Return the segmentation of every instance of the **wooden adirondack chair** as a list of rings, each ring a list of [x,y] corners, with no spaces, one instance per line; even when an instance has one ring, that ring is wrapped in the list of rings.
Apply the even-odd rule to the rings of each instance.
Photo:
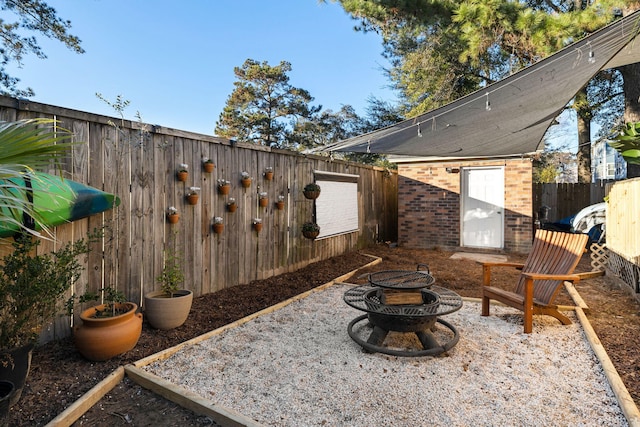
[[[483,263],[482,316],[488,316],[491,298],[510,306],[524,311],[524,333],[532,333],[532,322],[534,314],[545,314],[556,318],[564,325],[570,324],[571,320],[559,312],[557,308],[553,303],[564,281],[576,283],[582,279],[593,277],[604,274],[604,272],[593,272],[572,274],[578,264],[585,249],[588,239],[587,234],[577,234],[543,230],[537,230],[535,236],[531,252],[524,264],[507,262],[499,263],[492,262]],[[490,285],[491,281],[491,268],[500,266],[514,267],[523,270],[514,291],[507,291]]]

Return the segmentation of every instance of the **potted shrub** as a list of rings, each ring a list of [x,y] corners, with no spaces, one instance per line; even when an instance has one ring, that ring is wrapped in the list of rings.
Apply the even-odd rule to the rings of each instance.
[[[248,188],[251,186],[252,180],[248,172],[244,171],[241,174],[241,183],[243,188]]]
[[[278,197],[278,201],[276,202],[276,206],[278,210],[283,210],[285,205],[284,199],[285,199],[283,195],[279,195]]]
[[[191,205],[196,205],[199,199],[199,195],[198,192],[200,189],[200,187],[189,187],[186,198],[187,198],[187,202]]]
[[[260,192],[259,195],[259,206],[262,207],[267,207],[268,205],[268,193],[266,192]]]
[[[178,181],[184,182],[187,180],[188,176],[188,165],[183,163],[182,165],[181,163],[177,172],[177,177]]]
[[[96,361],[105,361],[133,349],[139,340],[142,330],[142,314],[138,312],[138,305],[132,302],[127,302],[123,293],[112,287],[100,289],[103,303],[89,308],[81,312],[79,316],[82,323],[74,328],[74,344],[82,356],[89,360]],[[82,303],[93,300],[99,300],[100,295],[92,292],[87,292],[78,299]],[[69,301],[69,307],[73,306],[74,296]]]
[[[222,179],[218,179],[217,182],[217,186],[219,194],[224,195],[225,195],[229,194],[230,188],[230,183],[228,180]]]
[[[167,213],[167,221],[171,224],[176,224],[179,220],[179,214],[176,208],[172,206],[168,208]]]
[[[215,165],[212,160],[206,157],[204,157],[203,160],[203,167],[204,171],[208,173],[212,173],[215,167]]]
[[[0,380],[11,381],[14,385],[15,389],[9,403],[13,406],[19,399],[30,368],[31,354],[43,326],[54,320],[55,316],[64,308],[68,290],[77,282],[83,269],[78,261],[78,257],[89,252],[88,239],[81,239],[65,245],[57,251],[41,254],[35,253],[41,241],[28,235],[24,235],[12,243],[13,251],[2,258],[3,267],[0,271]]]
[[[223,232],[224,228],[223,218],[221,217],[214,217],[213,229],[214,233],[219,234],[221,234]]]
[[[226,205],[228,212],[234,212],[237,210],[237,206],[235,198],[231,197],[230,197]]]
[[[320,231],[320,227],[316,223],[312,222],[307,222],[303,224],[302,229],[303,236],[309,239],[314,239],[319,235]]]
[[[304,195],[307,199],[315,199],[319,197],[321,189],[319,185],[315,183],[310,183],[305,186],[303,191]]]
[[[258,218],[253,218],[252,223],[254,230],[259,233],[262,229],[263,225],[262,223],[262,219]]]
[[[264,173],[264,175],[265,179],[269,181],[273,180],[274,173],[272,167],[266,167]]]
[[[149,324],[154,328],[162,330],[169,330],[181,326],[186,320],[189,314],[191,308],[193,297],[192,291],[184,289],[180,289],[184,282],[184,277],[182,267],[182,258],[173,250],[171,243],[165,251],[164,264],[161,274],[155,279],[160,286],[160,290],[147,293],[144,298],[144,310],[145,316]]]

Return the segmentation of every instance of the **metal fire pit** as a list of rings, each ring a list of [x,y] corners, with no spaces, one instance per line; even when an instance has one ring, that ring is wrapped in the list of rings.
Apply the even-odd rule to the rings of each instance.
[[[351,338],[369,352],[377,352],[399,356],[418,356],[435,355],[445,352],[457,344],[459,337],[457,330],[449,323],[437,317],[457,311],[462,307],[462,298],[453,291],[432,285],[435,281],[427,271],[384,271],[369,275],[370,284],[352,288],[345,292],[343,299],[349,306],[368,313],[354,319],[348,326],[348,332]],[[423,348],[414,350],[401,350],[386,347],[382,344],[390,331],[410,333],[415,333]],[[374,327],[368,339],[364,340],[353,330],[356,325],[366,320]],[[438,324],[442,325],[448,333],[444,344],[440,344],[433,333],[438,329]],[[385,300],[393,298],[396,303],[390,304]],[[391,294],[386,293],[391,290]]]

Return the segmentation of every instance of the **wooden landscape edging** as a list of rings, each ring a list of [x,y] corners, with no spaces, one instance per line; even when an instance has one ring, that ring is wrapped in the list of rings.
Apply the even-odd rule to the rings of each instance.
[[[584,311],[581,307],[576,307],[576,313],[579,321],[584,331],[589,344],[603,368],[603,371],[630,427],[640,427],[640,412],[624,383],[618,373],[597,335],[590,323]]]
[[[176,385],[142,369],[149,364],[166,359],[186,346],[195,344],[222,333],[231,328],[239,326],[263,315],[271,313],[294,302],[326,289],[336,283],[342,283],[351,277],[361,268],[366,268],[381,263],[382,259],[371,255],[366,255],[376,259],[361,267],[324,284],[227,325],[125,366],[117,368],[114,372],[86,393],[72,405],[47,424],[47,426],[69,426],[78,419],[119,383],[123,380],[125,375],[142,387],[196,413],[210,417],[215,421],[230,426],[262,427],[263,425],[231,409],[217,405],[182,387]],[[576,306],[558,306],[559,310],[568,311],[575,311],[590,346],[601,364],[606,377],[630,427],[640,427],[640,412],[634,401],[590,323],[584,310],[589,308],[575,288],[565,281],[565,285]],[[481,298],[463,297],[464,301],[479,303]]]
[[[175,403],[196,413],[210,417],[226,426],[243,426],[258,427],[262,425],[230,409],[219,406],[185,389],[147,372],[140,368],[156,361],[163,360],[171,356],[184,347],[200,342],[219,334],[233,327],[239,326],[262,315],[270,313],[291,303],[332,286],[335,283],[352,277],[359,269],[373,266],[380,263],[382,259],[373,255],[363,254],[374,259],[374,260],[331,281],[284,301],[217,329],[140,360],[128,365],[119,367],[107,377],[83,395],[78,400],[48,423],[46,427],[69,427],[118,384],[124,379],[125,374],[139,385]]]
[[[84,394],[70,406],[48,423],[46,426],[65,427],[70,426],[118,384],[124,379],[125,370],[121,365],[109,375],[90,390]]]

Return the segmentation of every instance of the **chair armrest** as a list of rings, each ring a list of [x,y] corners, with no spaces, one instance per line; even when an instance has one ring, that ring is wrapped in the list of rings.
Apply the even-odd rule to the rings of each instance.
[[[560,275],[552,274],[527,273],[522,273],[523,277],[534,280],[560,280],[578,283],[582,278],[579,274]]]
[[[513,267],[517,269],[521,269],[524,267],[524,263],[507,262],[479,262],[482,266],[483,272],[483,286],[486,286],[490,285],[491,279],[491,267]]]
[[[596,270],[588,272],[578,273],[577,272],[578,277],[579,275],[582,281],[583,280],[601,276],[603,276],[606,274],[605,270]]]

